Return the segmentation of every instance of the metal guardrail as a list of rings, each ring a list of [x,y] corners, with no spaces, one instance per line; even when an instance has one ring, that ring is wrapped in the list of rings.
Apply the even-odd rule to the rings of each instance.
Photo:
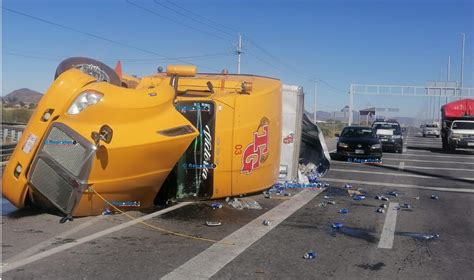
[[[1,166],[3,166],[7,163],[15,148],[17,144],[18,143],[13,143],[9,144],[4,144],[0,146],[1,164]]]
[[[2,143],[0,146],[0,151],[1,161],[0,166],[6,165],[16,146],[23,133],[24,124],[11,123],[2,123],[2,129],[0,129],[0,138]]]

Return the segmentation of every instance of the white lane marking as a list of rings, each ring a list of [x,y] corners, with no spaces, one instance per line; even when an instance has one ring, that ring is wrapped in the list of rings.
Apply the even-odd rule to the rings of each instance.
[[[345,169],[331,168],[330,171],[339,172],[363,173],[366,174],[383,175],[392,176],[407,177],[422,178],[439,179],[437,180],[442,179],[435,176],[423,175],[418,175],[407,173],[397,173],[385,172],[369,171],[361,170],[349,169]],[[472,180],[474,184],[474,177],[471,178],[467,177],[461,177],[456,179],[467,180]],[[399,168],[400,170],[400,165]]]
[[[323,178],[323,181],[331,182],[346,183],[358,184],[363,185],[367,185],[384,186],[388,187],[407,188],[411,188],[428,190],[443,191],[450,192],[473,193],[474,193],[474,189],[458,188],[431,187],[427,186],[423,186],[407,184],[399,184],[393,183],[377,182],[369,181],[351,180],[343,179],[329,178]]]
[[[406,166],[405,164],[404,169],[406,170],[410,168],[415,169],[419,169],[440,170],[445,170],[464,171],[473,171],[474,169],[474,168],[469,169],[455,168],[435,167],[414,166]],[[376,167],[380,164],[373,164],[354,163],[342,161],[333,161],[332,164],[342,166],[352,165],[352,166],[356,165],[357,166],[365,166],[368,168],[372,167]],[[397,168],[398,170],[399,165],[381,164],[379,165],[383,166]]]
[[[408,156],[425,157],[433,157],[448,158],[465,159],[474,159],[474,157],[472,156],[467,155],[463,156],[464,155],[455,156],[439,155],[435,155],[429,154],[431,155],[423,154],[425,155],[419,154],[390,154],[390,156]],[[386,158],[385,155],[384,158]]]
[[[407,159],[403,158],[403,161],[418,162],[423,162],[438,163],[455,164],[474,165],[474,162],[468,162],[450,161],[445,161],[441,160],[437,161],[427,160],[409,159]],[[399,158],[391,158],[383,157],[383,160],[392,160],[390,161],[398,160],[402,160]]]
[[[185,206],[191,204],[191,202],[183,202],[165,209],[143,216],[116,226],[110,228],[87,236],[76,240],[75,242],[67,243],[51,249],[31,256],[21,260],[10,263],[8,263],[2,267],[3,273],[48,257],[55,254],[74,247],[90,241],[104,236],[120,230],[131,226],[138,223],[163,214],[177,209]]]
[[[19,260],[24,259],[36,253],[42,249],[52,245],[52,243],[56,242],[58,239],[62,239],[79,231],[84,229],[107,216],[101,216],[96,217],[73,228],[65,232],[55,236],[36,245],[29,248],[5,261],[5,263],[12,263]]]
[[[406,153],[407,149],[407,145],[405,144],[402,149],[402,152],[405,153]]]
[[[405,165],[405,162],[400,162],[399,165],[398,169],[401,170],[403,170]]]
[[[394,202],[390,202],[388,207],[386,216],[380,240],[377,248],[392,249],[393,246],[394,236],[396,225],[396,223],[397,215],[398,211],[394,209],[399,206],[399,204]]]
[[[222,240],[224,242],[214,244],[210,247],[160,279],[209,279],[219,271],[227,264],[233,260],[250,246],[261,238],[292,214],[310,201],[323,190],[315,191],[305,189],[291,199],[284,202],[262,215],[252,221],[243,227],[228,236]],[[267,226],[262,225],[263,220],[269,220],[273,225]],[[234,243],[233,247],[222,243]]]

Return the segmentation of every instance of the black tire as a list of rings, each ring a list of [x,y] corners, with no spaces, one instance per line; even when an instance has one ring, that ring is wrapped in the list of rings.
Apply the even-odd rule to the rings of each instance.
[[[111,84],[118,86],[122,85],[120,77],[117,74],[113,69],[103,63],[93,59],[84,57],[72,57],[64,60],[60,63],[56,69],[54,79],[57,79],[60,75],[66,71],[74,68],[78,69],[87,74],[97,79],[98,82],[103,81],[109,82]]]
[[[440,138],[440,135],[435,136],[438,138]]]
[[[424,135],[423,133],[423,137],[426,137],[425,133]]]

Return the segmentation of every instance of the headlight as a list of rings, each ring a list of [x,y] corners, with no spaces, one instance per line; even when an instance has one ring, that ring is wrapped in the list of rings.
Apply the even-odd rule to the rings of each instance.
[[[338,146],[342,148],[347,148],[348,146],[348,144],[341,142],[340,143],[339,141]]]
[[[370,147],[373,149],[380,149],[381,148],[381,144],[375,144]]]
[[[456,138],[457,139],[462,138],[462,134],[457,133],[453,133],[452,136],[452,138]]]
[[[68,114],[74,115],[79,113],[88,107],[96,104],[102,99],[103,95],[100,93],[92,91],[85,91],[78,96],[72,104],[68,110]]]
[[[400,135],[393,135],[392,138],[395,139],[399,139],[403,137]]]

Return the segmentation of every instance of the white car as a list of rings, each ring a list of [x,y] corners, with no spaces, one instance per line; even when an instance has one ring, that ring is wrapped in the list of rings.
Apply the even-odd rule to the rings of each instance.
[[[438,124],[437,123],[433,123],[431,124],[425,124],[422,131],[423,137],[432,136],[440,137],[440,128]]]

